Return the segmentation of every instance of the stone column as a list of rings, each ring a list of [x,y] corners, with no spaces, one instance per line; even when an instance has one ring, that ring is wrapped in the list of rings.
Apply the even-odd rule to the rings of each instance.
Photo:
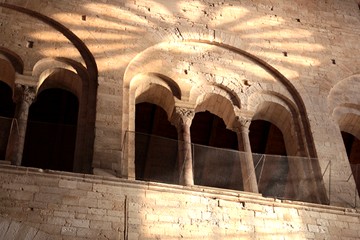
[[[235,130],[237,133],[238,139],[239,151],[244,152],[241,161],[241,167],[243,180],[244,190],[250,192],[258,193],[258,187],[253,160],[252,154],[249,137],[249,127],[251,123],[251,120],[246,118],[241,117],[237,117],[236,122]]]
[[[21,165],[22,161],[23,152],[26,132],[28,116],[30,106],[35,98],[35,88],[18,84],[16,86],[15,96],[17,105],[15,115],[17,129],[13,129],[11,139],[10,145],[11,147],[11,151],[7,152],[8,157],[11,161],[13,165]]]
[[[187,186],[194,185],[193,168],[192,154],[191,143],[190,128],[192,120],[195,114],[193,110],[188,109],[186,108],[176,107],[171,118],[171,123],[177,128],[178,136],[178,148],[179,170],[179,183]]]

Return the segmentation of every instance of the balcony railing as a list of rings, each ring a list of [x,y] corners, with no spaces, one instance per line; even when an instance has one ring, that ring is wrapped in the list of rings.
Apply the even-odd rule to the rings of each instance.
[[[339,176],[338,171],[332,169],[331,162],[312,158],[268,155],[260,154],[250,154],[234,150],[217,148],[194,144],[191,144],[192,172],[194,185],[242,191],[250,180],[249,176],[243,176],[243,162],[251,158],[254,167],[252,172],[255,176],[259,191],[263,196],[272,198],[329,204],[350,207],[358,207],[360,202],[358,192],[360,185],[360,164],[351,165],[352,173],[346,172],[346,176]],[[179,141],[152,135],[130,132],[126,132],[122,150],[124,159],[128,159],[128,163],[135,162],[135,175],[138,180],[182,185],[181,178],[184,173],[184,166],[181,160],[179,162]],[[7,152],[11,152],[12,148],[17,145],[18,131],[19,122],[13,119],[0,117],[0,160],[13,161],[5,157]],[[49,124],[43,122],[45,130]],[[358,189],[354,183],[358,183]]]
[[[353,189],[354,196],[346,199],[339,200],[331,190],[337,183],[331,176],[331,165],[330,161],[320,161],[314,158],[282,156],[261,154],[250,154],[253,164],[259,191],[263,196],[281,199],[316,203],[329,204],[334,198],[337,202],[344,201],[344,204],[340,203],[334,204],[355,207],[358,205],[357,189]],[[172,184],[181,184],[181,177],[184,172],[184,167],[179,159],[179,141],[157,136],[132,132],[125,133],[124,150],[124,159],[135,155],[135,174],[137,180],[158,182]],[[248,153],[227,149],[223,149],[200,145],[195,144],[191,144],[192,166],[194,185],[244,191],[244,187],[249,180],[249,176],[243,176],[242,163],[249,157]],[[132,150],[134,154],[129,154]]]
[[[7,144],[12,140],[14,145],[18,143],[14,140],[17,139],[18,131],[17,121],[15,119],[11,118],[0,117],[0,160],[10,160],[6,158],[6,152],[9,152],[12,146],[11,146]]]

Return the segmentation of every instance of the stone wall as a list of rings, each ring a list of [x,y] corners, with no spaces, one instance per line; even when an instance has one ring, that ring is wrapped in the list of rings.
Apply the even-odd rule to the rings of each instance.
[[[38,88],[50,70],[61,68],[79,74],[74,67],[59,60],[65,58],[80,64],[93,78],[94,91],[89,94],[83,109],[94,111],[94,139],[82,136],[81,142],[90,142],[83,145],[77,157],[93,168],[109,171],[118,176],[131,177],[131,159],[123,159],[124,131],[134,129],[134,106],[138,95],[146,90],[146,86],[140,86],[139,81],[159,83],[158,75],[171,78],[181,91],[181,96],[175,95],[171,101],[193,107],[203,93],[216,92],[225,98],[230,91],[240,104],[231,105],[235,114],[241,110],[255,113],[262,100],[283,104],[276,96],[280,95],[289,102],[284,108],[295,105],[301,119],[295,129],[299,137],[300,154],[318,158],[322,169],[332,162],[331,186],[326,189],[332,194],[331,205],[353,206],[356,192],[340,130],[359,132],[359,120],[352,115],[359,115],[360,97],[360,61],[359,30],[360,16],[358,2],[353,0],[301,1],[269,1],[265,0],[233,1],[161,1],[103,1],[44,1],[0,0],[0,2],[31,9],[31,13],[22,12],[2,5],[0,9],[0,50],[6,49],[16,53],[23,64],[23,71],[15,71],[20,66],[13,66],[12,73],[8,75],[1,64],[0,79],[12,85],[21,84]],[[104,179],[95,176],[69,175],[62,173],[45,174],[23,169],[4,168],[1,173],[2,189],[0,193],[3,234],[21,233],[19,229],[29,229],[29,236],[61,235],[77,238],[84,237],[121,239],[128,233],[129,239],[158,237],[198,239],[202,237],[218,239],[224,236],[238,238],[244,234],[258,238],[284,235],[289,238],[358,237],[358,215],[346,209],[276,201],[245,193],[205,191],[198,187],[186,188],[139,183],[118,179]],[[165,95],[153,96],[152,101],[169,100]],[[170,101],[165,101],[164,106],[171,113]],[[66,28],[61,28],[52,21],[62,24]],[[288,146],[296,153],[296,146]],[[275,93],[269,98],[264,93]],[[199,106],[205,111],[208,105]],[[89,120],[84,113],[83,121]],[[34,46],[28,47],[29,40]],[[230,122],[230,117],[223,120]],[[85,55],[87,49],[91,54]]]
[[[360,214],[355,210],[351,209],[263,198],[257,194],[198,187],[186,187],[166,185],[79,174],[66,174],[59,172],[40,172],[34,169],[1,165],[0,171],[0,239],[151,239],[359,239]]]

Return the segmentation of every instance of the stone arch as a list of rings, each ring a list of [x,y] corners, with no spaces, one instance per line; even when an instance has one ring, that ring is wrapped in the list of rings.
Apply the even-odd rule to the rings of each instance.
[[[173,80],[179,88],[181,93],[181,101],[175,100],[175,104],[181,105],[193,109],[195,105],[195,111],[203,111],[207,110],[223,118],[228,128],[232,128],[236,115],[240,115],[247,112],[247,98],[242,96],[263,90],[265,85],[272,89],[277,102],[289,112],[288,116],[294,117],[299,126],[291,132],[300,132],[300,139],[297,145],[301,146],[302,151],[291,150],[295,154],[310,157],[316,157],[316,153],[308,119],[305,107],[299,93],[289,80],[273,67],[263,60],[237,47],[229,45],[223,42],[193,39],[178,39],[173,42],[161,42],[155,45],[149,47],[135,56],[131,61],[127,67],[123,79],[124,86],[123,101],[125,106],[123,109],[123,131],[132,130],[134,121],[133,114],[135,101],[131,86],[136,76],[146,74],[152,72],[156,72]],[[211,71],[216,68],[211,69],[206,66],[199,66],[197,75],[192,73],[192,64],[191,59],[202,58],[202,53],[214,51],[217,59],[227,56],[221,53],[228,52],[233,57],[238,56],[246,62],[246,64],[251,64],[261,71],[266,75],[264,86],[251,86],[247,80],[242,80],[241,76],[234,74],[230,81],[223,82],[228,72],[220,70],[223,75],[214,75]],[[179,60],[174,57],[183,54],[188,54],[187,49],[193,51],[189,58]],[[162,83],[163,87],[174,94],[175,93],[167,82]],[[247,69],[241,69],[241,66],[232,66],[232,73]],[[171,55],[173,50],[178,55]],[[261,79],[257,78],[255,80],[261,82]],[[283,105],[285,99],[289,101]],[[161,56],[158,59],[153,56]],[[212,61],[211,56],[208,61]]]
[[[269,73],[272,76],[283,86],[293,99],[294,103],[299,114],[299,119],[301,123],[304,134],[306,144],[308,151],[309,157],[317,157],[313,139],[310,128],[310,125],[308,120],[305,106],[303,101],[299,93],[291,82],[275,68],[265,61],[258,57],[250,53],[235,46],[230,45],[225,42],[212,41],[199,39],[188,39],[183,42],[194,42],[198,43],[207,44],[213,46],[219,47],[240,55],[248,59],[255,64],[259,66]]]
[[[121,171],[120,175],[128,178],[135,179],[135,161],[134,163],[135,155],[135,147],[133,143],[135,142],[135,136],[133,132],[135,131],[135,104],[143,102],[148,102],[157,105],[163,109],[164,109],[167,115],[168,119],[170,119],[175,103],[175,98],[181,98],[180,89],[177,85],[171,78],[161,75],[153,73],[147,73],[145,74],[137,74],[130,80],[126,86],[128,91],[125,93],[127,98],[124,102],[124,108],[127,119],[124,119],[127,127],[124,131],[124,140],[127,147],[123,150],[125,158],[123,160],[121,166]]]
[[[37,94],[39,94],[43,91],[50,88],[60,88],[68,91],[71,92],[79,98],[77,99],[81,99],[82,93],[82,81],[80,77],[75,73],[66,69],[57,68],[55,69],[48,69],[43,72],[40,76],[39,82],[37,88]]]
[[[157,84],[162,86],[166,88],[171,92],[173,96],[180,100],[181,98],[181,90],[178,84],[172,79],[164,75],[158,73],[150,72],[152,73],[138,74],[133,78],[129,84],[130,89],[134,90],[134,89],[138,90],[139,85],[144,84],[142,83],[146,82],[150,84]]]
[[[93,138],[93,128],[90,132],[88,128],[91,126],[91,122],[88,122],[92,115],[89,104],[92,93],[90,85],[90,80],[86,70],[81,64],[73,60],[64,58],[45,58],[36,63],[33,70],[33,76],[38,79],[36,90],[37,95],[47,89],[59,88],[73,93],[78,99],[79,105],[77,126],[74,165],[73,171],[78,172],[90,172],[92,163],[92,155],[88,155],[87,153],[92,147],[93,143],[88,140]],[[89,156],[86,158],[83,156]]]
[[[13,119],[16,105],[14,101],[15,97],[15,82],[16,74],[21,74],[23,71],[23,63],[21,58],[17,54],[6,48],[0,47],[0,80],[1,94],[0,98],[2,102],[0,102],[2,109],[0,116],[0,133],[1,137],[0,144],[0,159],[5,160],[9,160],[8,154],[10,153],[11,144],[9,140],[12,133],[16,131],[13,125]]]
[[[360,98],[359,94],[360,88],[360,74],[356,74],[346,78],[335,84],[329,93],[327,100],[329,111],[333,119],[339,126],[339,130],[347,133],[351,134],[360,140],[360,124],[359,120],[360,112]],[[343,93],[346,92],[346,94]]]
[[[8,85],[13,91],[14,93],[15,78],[15,73],[22,74],[23,70],[23,62],[21,58],[15,53],[5,48],[1,47],[0,48],[0,81],[2,81]]]
[[[1,7],[27,15],[40,21],[46,24],[62,34],[73,44],[80,54],[85,64],[85,67],[73,60],[65,59],[57,59],[63,62],[66,62],[74,67],[76,65],[78,69],[82,69],[82,73],[78,72],[82,79],[82,88],[87,90],[83,91],[82,98],[80,101],[86,108],[82,108],[83,114],[83,124],[81,127],[81,134],[76,137],[80,142],[84,142],[81,145],[81,149],[77,155],[77,158],[81,159],[81,163],[79,162],[75,169],[80,172],[88,173],[92,172],[92,166],[93,150],[95,135],[96,104],[96,100],[98,83],[98,71],[96,62],[94,57],[84,42],[70,30],[59,22],[38,12],[25,8],[11,4],[5,3],[0,3],[0,7]]]
[[[344,79],[339,82],[331,89],[327,98],[328,107],[330,112],[333,114],[334,111],[336,107],[346,104],[347,105],[351,104],[356,105],[360,105],[360,97],[358,93],[360,92],[360,74],[356,74]],[[345,92],[348,94],[343,94]]]
[[[294,109],[283,99],[273,94],[268,92],[253,94],[249,99],[252,103],[250,110],[254,113],[252,120],[264,120],[270,122],[280,129],[284,137],[286,148],[287,154],[290,156],[294,156],[305,155],[305,150],[299,135],[297,133],[300,127],[297,121],[297,115]]]
[[[175,102],[175,98],[181,98],[180,88],[174,81],[169,78],[165,76],[160,78],[158,74],[137,74],[129,83],[129,91],[128,95],[129,99],[127,100],[128,104],[125,108],[127,107],[128,111],[127,113],[129,117],[133,121],[127,121],[129,125],[128,126],[127,130],[131,131],[135,130],[134,122],[135,116],[135,104],[140,102],[144,102],[146,101],[161,106],[166,112],[170,119]]]
[[[192,102],[197,102],[202,96],[203,95],[207,93],[213,93],[218,94],[228,99],[234,107],[240,109],[241,107],[241,103],[240,99],[235,92],[228,88],[220,84],[211,84],[207,85],[197,85],[191,88],[189,101]]]
[[[344,104],[340,106],[335,108],[333,112],[333,116],[337,123],[338,123],[340,130],[351,134],[360,139],[360,106],[355,105],[355,106],[348,104]]]
[[[319,163],[313,159],[309,158],[307,146],[304,142],[306,141],[304,135],[303,127],[299,118],[299,114],[294,103],[282,95],[268,91],[254,94],[248,99],[253,99],[254,104],[250,105],[250,110],[254,112],[252,120],[265,120],[275,125],[281,132],[283,136],[287,157],[275,157],[273,166],[271,163],[271,156],[265,168],[264,172],[272,172],[271,167],[285,171],[279,176],[288,176],[278,183],[282,188],[284,196],[303,201],[318,202],[323,202],[327,201],[325,196],[324,187],[320,175]],[[264,179],[271,179],[271,175],[265,173]]]
[[[127,87],[133,76],[144,71],[148,71],[149,68],[160,69],[164,70],[165,75],[170,74],[169,77],[173,78],[180,88],[182,93],[182,100],[187,101],[191,104],[195,104],[194,100],[196,95],[202,94],[195,86],[200,86],[206,88],[210,88],[215,85],[229,96],[232,103],[236,106],[240,105],[240,99],[243,100],[241,96],[243,90],[253,89],[254,92],[262,88],[261,86],[249,88],[246,84],[237,79],[230,83],[231,88],[226,88],[221,84],[222,80],[217,78],[213,77],[211,73],[203,79],[197,80],[190,75],[191,71],[191,61],[188,67],[185,60],[176,64],[180,68],[175,71],[171,64],[174,64],[173,61],[165,61],[161,59],[154,59],[153,56],[163,54],[171,54],[171,51],[177,50],[180,54],[184,52],[182,46],[192,47],[194,51],[203,47],[211,51],[219,51],[220,49],[239,56],[268,74],[269,78],[276,83],[272,87],[275,91],[279,91],[293,102],[298,115],[298,119],[302,129],[308,151],[309,157],[317,157],[316,153],[305,106],[299,93],[289,80],[276,69],[266,62],[250,53],[243,50],[235,46],[230,45],[224,42],[204,40],[202,39],[190,39],[190,34],[188,39],[183,39],[172,42],[162,42],[146,49],[135,57],[130,63],[126,69],[124,77],[124,91],[126,92]],[[128,102],[127,94],[124,94],[124,103]],[[125,119],[123,128],[127,130],[128,126]],[[242,107],[246,106],[247,102],[241,101]],[[126,116],[127,108],[122,116]],[[232,88],[235,92],[229,91]],[[209,71],[204,69],[203,72]],[[211,81],[205,82],[210,79]]]
[[[196,101],[195,112],[202,112],[207,110],[208,111],[222,118],[228,128],[230,128],[233,121],[234,121],[235,115],[234,107],[232,103],[229,99],[218,93],[215,93],[207,92],[197,97]]]
[[[339,153],[339,158],[332,162],[335,167],[335,174],[339,174],[339,169],[341,169],[341,174],[345,179],[345,175],[350,177],[352,172],[353,177],[347,180],[347,184],[353,185],[357,186],[357,190],[359,193],[360,177],[357,173],[357,166],[351,166],[353,159],[351,152],[347,151],[350,143],[346,139],[348,134],[360,140],[360,98],[359,94],[360,88],[360,74],[354,74],[340,81],[333,86],[327,97],[327,102],[329,113],[334,121],[335,129],[338,125],[338,135],[339,139],[343,144],[338,145]],[[353,145],[355,141],[350,144]],[[337,181],[336,184],[340,184]]]
[[[135,104],[143,102],[147,102],[152,103],[161,107],[167,113],[168,119],[170,119],[174,106],[175,103],[173,95],[167,89],[160,85],[156,84],[144,84],[138,89],[137,90],[135,94]]]

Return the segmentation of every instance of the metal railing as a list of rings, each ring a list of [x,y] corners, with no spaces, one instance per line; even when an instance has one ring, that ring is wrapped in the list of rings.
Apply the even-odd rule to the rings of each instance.
[[[335,203],[334,205],[353,207],[357,207],[359,201],[357,200],[358,196],[356,188],[352,190],[352,199],[339,199],[337,196],[336,185],[340,184],[331,175],[331,165],[330,161],[320,161],[315,158],[257,154],[251,154],[258,187],[261,194],[266,197],[307,202],[326,204]],[[134,156],[136,180],[150,181],[173,184],[181,184],[180,178],[185,168],[180,164],[178,151],[179,141],[152,135],[132,132],[126,132],[124,141],[125,143],[123,151],[125,155],[132,151],[135,153],[122,157]],[[243,176],[242,165],[249,154],[234,150],[217,148],[195,144],[191,144],[192,168],[195,185],[227,189],[244,191],[244,187],[249,180],[249,176]]]
[[[8,146],[8,144],[17,134],[18,136],[18,127],[16,119],[12,118],[0,117],[0,160],[8,160],[6,156],[6,152],[10,151],[10,146]],[[16,144],[16,142],[13,143]]]
[[[253,173],[256,177],[256,181],[260,192],[263,196],[283,199],[351,207],[358,207],[359,202],[358,190],[360,186],[360,164],[351,164],[352,171],[341,171],[341,177],[336,167],[332,171],[332,165],[330,161],[321,160],[313,158],[268,155],[260,154],[251,154],[254,168]],[[126,132],[123,143],[122,158],[135,162],[135,175],[138,180],[175,184],[182,184],[180,179],[184,172],[184,167],[179,159],[179,141],[162,137],[132,132]],[[193,181],[195,185],[242,191],[250,179],[249,176],[243,176],[243,162],[249,157],[248,153],[227,149],[223,149],[195,144],[191,144],[191,150]],[[18,130],[19,123],[14,119],[0,117],[0,160],[12,161],[6,158],[6,152],[11,152],[12,147],[17,144]],[[48,125],[44,123],[44,128]]]

